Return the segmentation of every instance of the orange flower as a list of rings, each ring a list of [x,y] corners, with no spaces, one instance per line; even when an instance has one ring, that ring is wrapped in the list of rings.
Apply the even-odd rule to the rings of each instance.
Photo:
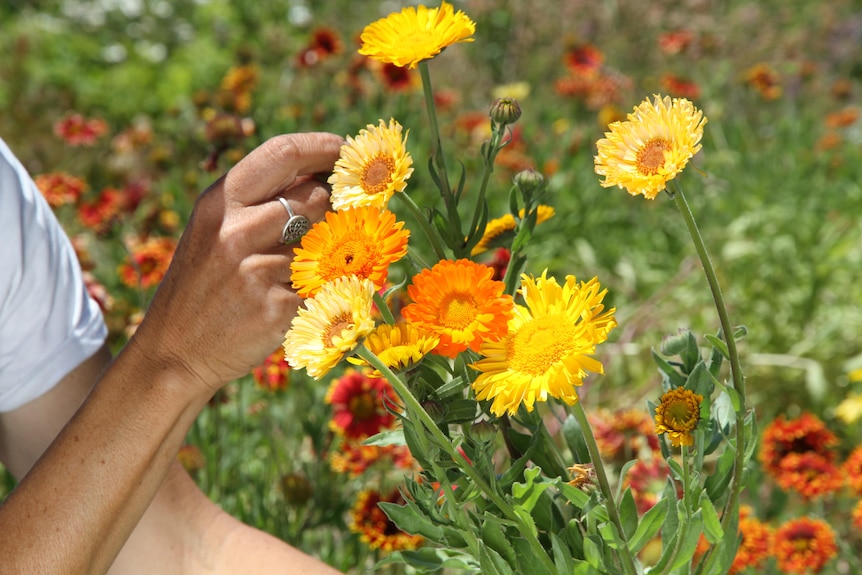
[[[335,472],[349,475],[354,478],[358,477],[376,463],[383,461],[390,462],[400,469],[412,469],[414,461],[406,445],[389,445],[385,446],[367,445],[354,441],[342,442],[340,451],[332,453],[330,460],[330,466]]]
[[[589,413],[588,417],[594,433],[602,458],[611,461],[628,461],[638,456],[641,451],[646,449],[652,452],[658,451],[659,447],[658,438],[654,433],[655,427],[653,421],[645,411],[632,408],[624,408],[611,412],[604,410]]]
[[[118,273],[122,282],[129,287],[146,289],[160,283],[168,269],[176,247],[176,241],[171,238],[151,238],[139,245],[134,247],[124,263],[119,266]]]
[[[326,397],[326,403],[332,404],[334,411],[330,426],[333,430],[350,438],[364,438],[372,436],[392,426],[395,422],[395,416],[387,410],[387,404],[392,408],[393,389],[386,379],[370,377],[359,371],[351,369],[331,384]]]
[[[838,444],[838,439],[825,425],[821,420],[809,412],[805,412],[799,418],[787,420],[781,415],[768,425],[763,435],[759,457],[765,468],[768,472],[777,477],[781,472],[781,462],[789,453],[797,453],[814,452],[824,456],[828,461],[834,461],[836,455],[829,449]]]
[[[742,537],[736,556],[729,571],[730,575],[740,572],[750,567],[757,569],[770,554],[773,537],[772,529],[766,524],[751,516],[751,509],[744,505],[740,510],[739,530]]]
[[[669,55],[677,54],[682,52],[690,46],[694,39],[694,35],[691,31],[685,30],[676,30],[678,31],[667,32],[660,35],[658,39],[659,46],[662,52]]]
[[[290,370],[289,366],[284,356],[283,348],[278,349],[268,356],[262,365],[255,367],[252,371],[253,378],[258,386],[264,389],[274,392],[284,390],[288,387]]]
[[[494,269],[465,259],[456,261],[444,260],[414,276],[412,285],[408,286],[408,293],[413,302],[402,311],[405,320],[426,331],[437,334],[441,340],[434,352],[452,358],[467,349],[478,351],[481,344],[487,341],[498,341],[506,334],[508,321],[514,316],[514,303],[512,297],[503,293],[505,288],[503,282],[492,280]]]
[[[569,47],[564,54],[564,62],[571,73],[577,76],[592,76],[597,74],[604,62],[604,55],[598,48],[591,44],[587,43],[578,43]]]
[[[371,206],[365,206],[326,213],[325,221],[316,223],[302,239],[300,247],[294,250],[295,257],[291,265],[293,287],[301,297],[312,297],[327,283],[341,277],[355,276],[360,279],[370,279],[378,290],[385,285],[390,264],[400,259],[406,254],[409,230],[403,230],[404,222],[397,222],[392,212]]]
[[[852,513],[852,521],[854,526],[858,531],[862,531],[862,499],[854,506]]]
[[[700,88],[695,82],[682,78],[672,74],[664,74],[661,79],[661,83],[663,90],[673,96],[684,98],[691,100],[697,100],[700,96]]]
[[[758,92],[764,100],[775,100],[782,96],[782,89],[778,73],[768,65],[764,63],[760,63],[748,69],[745,73],[745,81]]]
[[[206,463],[204,456],[199,447],[191,444],[185,444],[179,448],[177,455],[177,459],[188,473],[193,473],[202,469],[205,467]]]
[[[400,490],[396,489],[385,495],[377,491],[367,490],[361,492],[351,512],[351,530],[359,534],[362,541],[366,543],[371,549],[381,549],[386,552],[415,549],[422,544],[423,540],[421,536],[407,534],[399,529],[389,518],[378,505],[383,502],[398,504],[404,504]]]
[[[639,513],[643,514],[654,506],[658,501],[662,494],[670,474],[670,469],[665,461],[660,458],[653,458],[649,461],[640,459],[627,471],[624,481],[624,487],[630,487]]]
[[[781,459],[778,465],[779,471],[776,477],[776,482],[785,490],[794,490],[807,499],[818,497],[839,490],[844,484],[843,472],[828,457],[816,452],[810,451],[801,453],[790,453]]]
[[[124,207],[126,202],[121,191],[110,187],[103,189],[99,195],[94,201],[81,204],[78,207],[78,218],[87,227],[97,232],[104,232],[110,225],[117,218]]]
[[[842,465],[849,488],[857,495],[862,495],[862,446],[858,446],[852,451]]]
[[[85,182],[78,178],[62,172],[50,173],[36,176],[34,180],[37,186],[52,208],[56,208],[62,205],[77,203],[87,186]]]
[[[774,537],[773,552],[777,560],[779,569],[788,573],[817,573],[823,568],[825,564],[837,554],[834,532],[827,522],[805,517],[784,522],[777,530]]]

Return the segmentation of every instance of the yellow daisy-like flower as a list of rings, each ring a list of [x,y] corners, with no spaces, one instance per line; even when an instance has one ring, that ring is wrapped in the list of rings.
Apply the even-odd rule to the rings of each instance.
[[[474,247],[470,254],[474,256],[483,253],[492,247],[501,247],[506,241],[511,239],[511,234],[515,229],[517,224],[515,219],[510,212],[501,217],[489,220],[482,238]],[[555,211],[553,207],[545,205],[539,205],[537,208],[537,218],[536,223],[539,224],[549,219],[555,215]],[[520,212],[520,217],[525,217],[523,208]]]
[[[606,177],[600,184],[604,187],[616,186],[626,189],[632,195],[643,195],[649,199],[654,199],[658,193],[665,189],[667,183],[684,169],[689,159],[701,149],[700,142],[707,119],[687,99],[654,96],[654,103],[646,99],[628,115],[626,121],[611,122],[604,138],[597,142],[598,154],[595,158],[595,173]]]
[[[406,321],[422,330],[436,334],[441,339],[434,351],[438,354],[453,358],[467,349],[477,351],[483,341],[496,341],[505,335],[508,322],[514,311],[514,303],[510,295],[504,294],[505,285],[501,282],[492,280],[494,269],[465,259],[454,261],[444,260],[414,276],[412,285],[407,288],[412,302],[401,311]]]
[[[603,364],[589,355],[595,354],[596,346],[606,340],[611,329],[615,327],[614,308],[605,311],[602,301],[608,290],[602,290],[597,278],[578,283],[574,276],[567,276],[564,285],[559,285],[554,277],[548,278],[546,269],[538,279],[523,274],[520,291],[526,306],[517,305],[514,317],[509,322],[508,333],[500,342],[485,342],[479,351],[485,357],[471,366],[482,372],[472,385],[478,400],[493,400],[490,411],[499,417],[507,412],[513,416],[521,405],[532,411],[536,401],[546,401],[550,395],[571,405],[579,400],[575,387],[581,385],[588,372],[603,373]]]
[[[388,367],[395,371],[405,370],[418,363],[424,356],[432,351],[439,344],[439,336],[423,331],[412,325],[403,322],[395,325],[382,324],[365,338],[364,345]],[[352,357],[347,360],[356,365],[369,366],[368,362],[358,357]],[[370,376],[377,378],[384,377],[376,368]]]
[[[655,430],[658,435],[666,433],[669,437],[673,446],[678,447],[682,445],[689,446],[693,445],[694,441],[692,434],[700,420],[700,405],[703,400],[702,396],[682,387],[679,387],[662,395],[660,403],[656,408],[655,417]]]
[[[328,181],[332,188],[331,202],[335,210],[364,206],[373,206],[379,208],[385,208],[393,194],[404,190],[413,171],[412,158],[406,150],[407,133],[402,137],[403,128],[396,120],[390,119],[388,127],[381,118],[378,127],[370,124],[357,135],[355,139],[347,136],[347,143],[341,147],[340,156]]]
[[[340,277],[353,276],[370,279],[378,289],[382,288],[387,280],[389,264],[401,259],[407,252],[407,244],[410,233],[391,211],[369,206],[326,213],[324,221],[316,223],[302,239],[300,246],[294,250],[295,256],[291,266],[292,286],[302,298],[313,296],[323,285]]]
[[[405,8],[366,26],[360,36],[362,44],[359,53],[379,61],[403,67],[415,68],[419,62],[432,58],[450,45],[459,42],[470,42],[474,40],[470,37],[475,33],[475,23],[460,10],[456,12],[451,4],[443,1],[440,8],[428,8],[423,5]]]
[[[355,348],[359,341],[374,329],[375,325],[372,315],[373,295],[376,289],[372,281],[352,276],[348,278],[339,278],[327,284],[312,298],[305,300],[305,308],[299,309],[284,340],[285,357],[293,370],[303,368],[317,380],[338,364],[345,354]]]

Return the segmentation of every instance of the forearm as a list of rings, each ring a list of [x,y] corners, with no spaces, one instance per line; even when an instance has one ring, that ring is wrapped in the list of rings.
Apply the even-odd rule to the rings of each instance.
[[[183,385],[185,375],[180,369],[148,363],[148,358],[131,343],[105,372],[85,403],[0,509],[0,557],[4,557],[0,572],[21,573],[103,573],[107,570],[159,487],[190,425],[209,397],[191,394]]]

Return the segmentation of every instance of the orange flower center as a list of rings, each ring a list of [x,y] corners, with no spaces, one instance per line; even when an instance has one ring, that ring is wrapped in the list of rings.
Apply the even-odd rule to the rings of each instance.
[[[340,337],[343,331],[350,328],[353,324],[352,320],[352,316],[349,312],[345,312],[333,318],[323,335],[323,342],[325,347],[333,347],[333,337]]]
[[[522,373],[537,375],[545,374],[549,368],[571,352],[571,342],[577,341],[578,336],[576,327],[564,317],[551,315],[537,318],[523,325],[509,342],[507,359],[512,370]]]
[[[672,149],[670,143],[666,140],[662,138],[654,138],[646,143],[638,152],[636,158],[637,170],[642,175],[656,175],[664,165],[665,159],[664,152]]]
[[[367,194],[372,195],[382,193],[392,183],[392,175],[395,170],[395,164],[392,158],[383,154],[378,154],[365,163],[360,179],[362,188]]]
[[[447,295],[443,300],[440,306],[438,317],[439,324],[451,329],[464,329],[470,325],[475,319],[478,311],[477,303],[470,293],[455,292]]]
[[[371,419],[376,413],[376,407],[374,399],[370,393],[361,393],[350,398],[348,405],[349,410],[357,419],[364,420]]]
[[[373,271],[373,263],[378,257],[376,246],[370,243],[363,237],[355,237],[347,239],[334,247],[333,251],[329,254],[324,254],[326,257],[320,261],[320,274],[325,280],[329,280],[345,276],[355,275],[361,279],[370,277]]]

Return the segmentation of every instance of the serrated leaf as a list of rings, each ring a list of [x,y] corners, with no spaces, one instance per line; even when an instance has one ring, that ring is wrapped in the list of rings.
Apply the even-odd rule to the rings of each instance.
[[[512,487],[512,495],[515,499],[518,505],[527,511],[532,511],[542,492],[551,485],[548,483],[535,483],[536,478],[541,474],[541,468],[537,467],[533,467],[524,472],[526,483],[515,483]]]
[[[436,525],[423,515],[419,509],[415,504],[411,503],[404,505],[388,502],[380,502],[378,505],[395,525],[404,532],[411,534],[418,534],[438,543],[445,543],[444,533],[441,527]]]
[[[514,554],[514,550],[510,544],[501,524],[492,515],[484,514],[481,530],[482,541],[491,549],[497,552],[513,566],[517,564],[517,560]]]

